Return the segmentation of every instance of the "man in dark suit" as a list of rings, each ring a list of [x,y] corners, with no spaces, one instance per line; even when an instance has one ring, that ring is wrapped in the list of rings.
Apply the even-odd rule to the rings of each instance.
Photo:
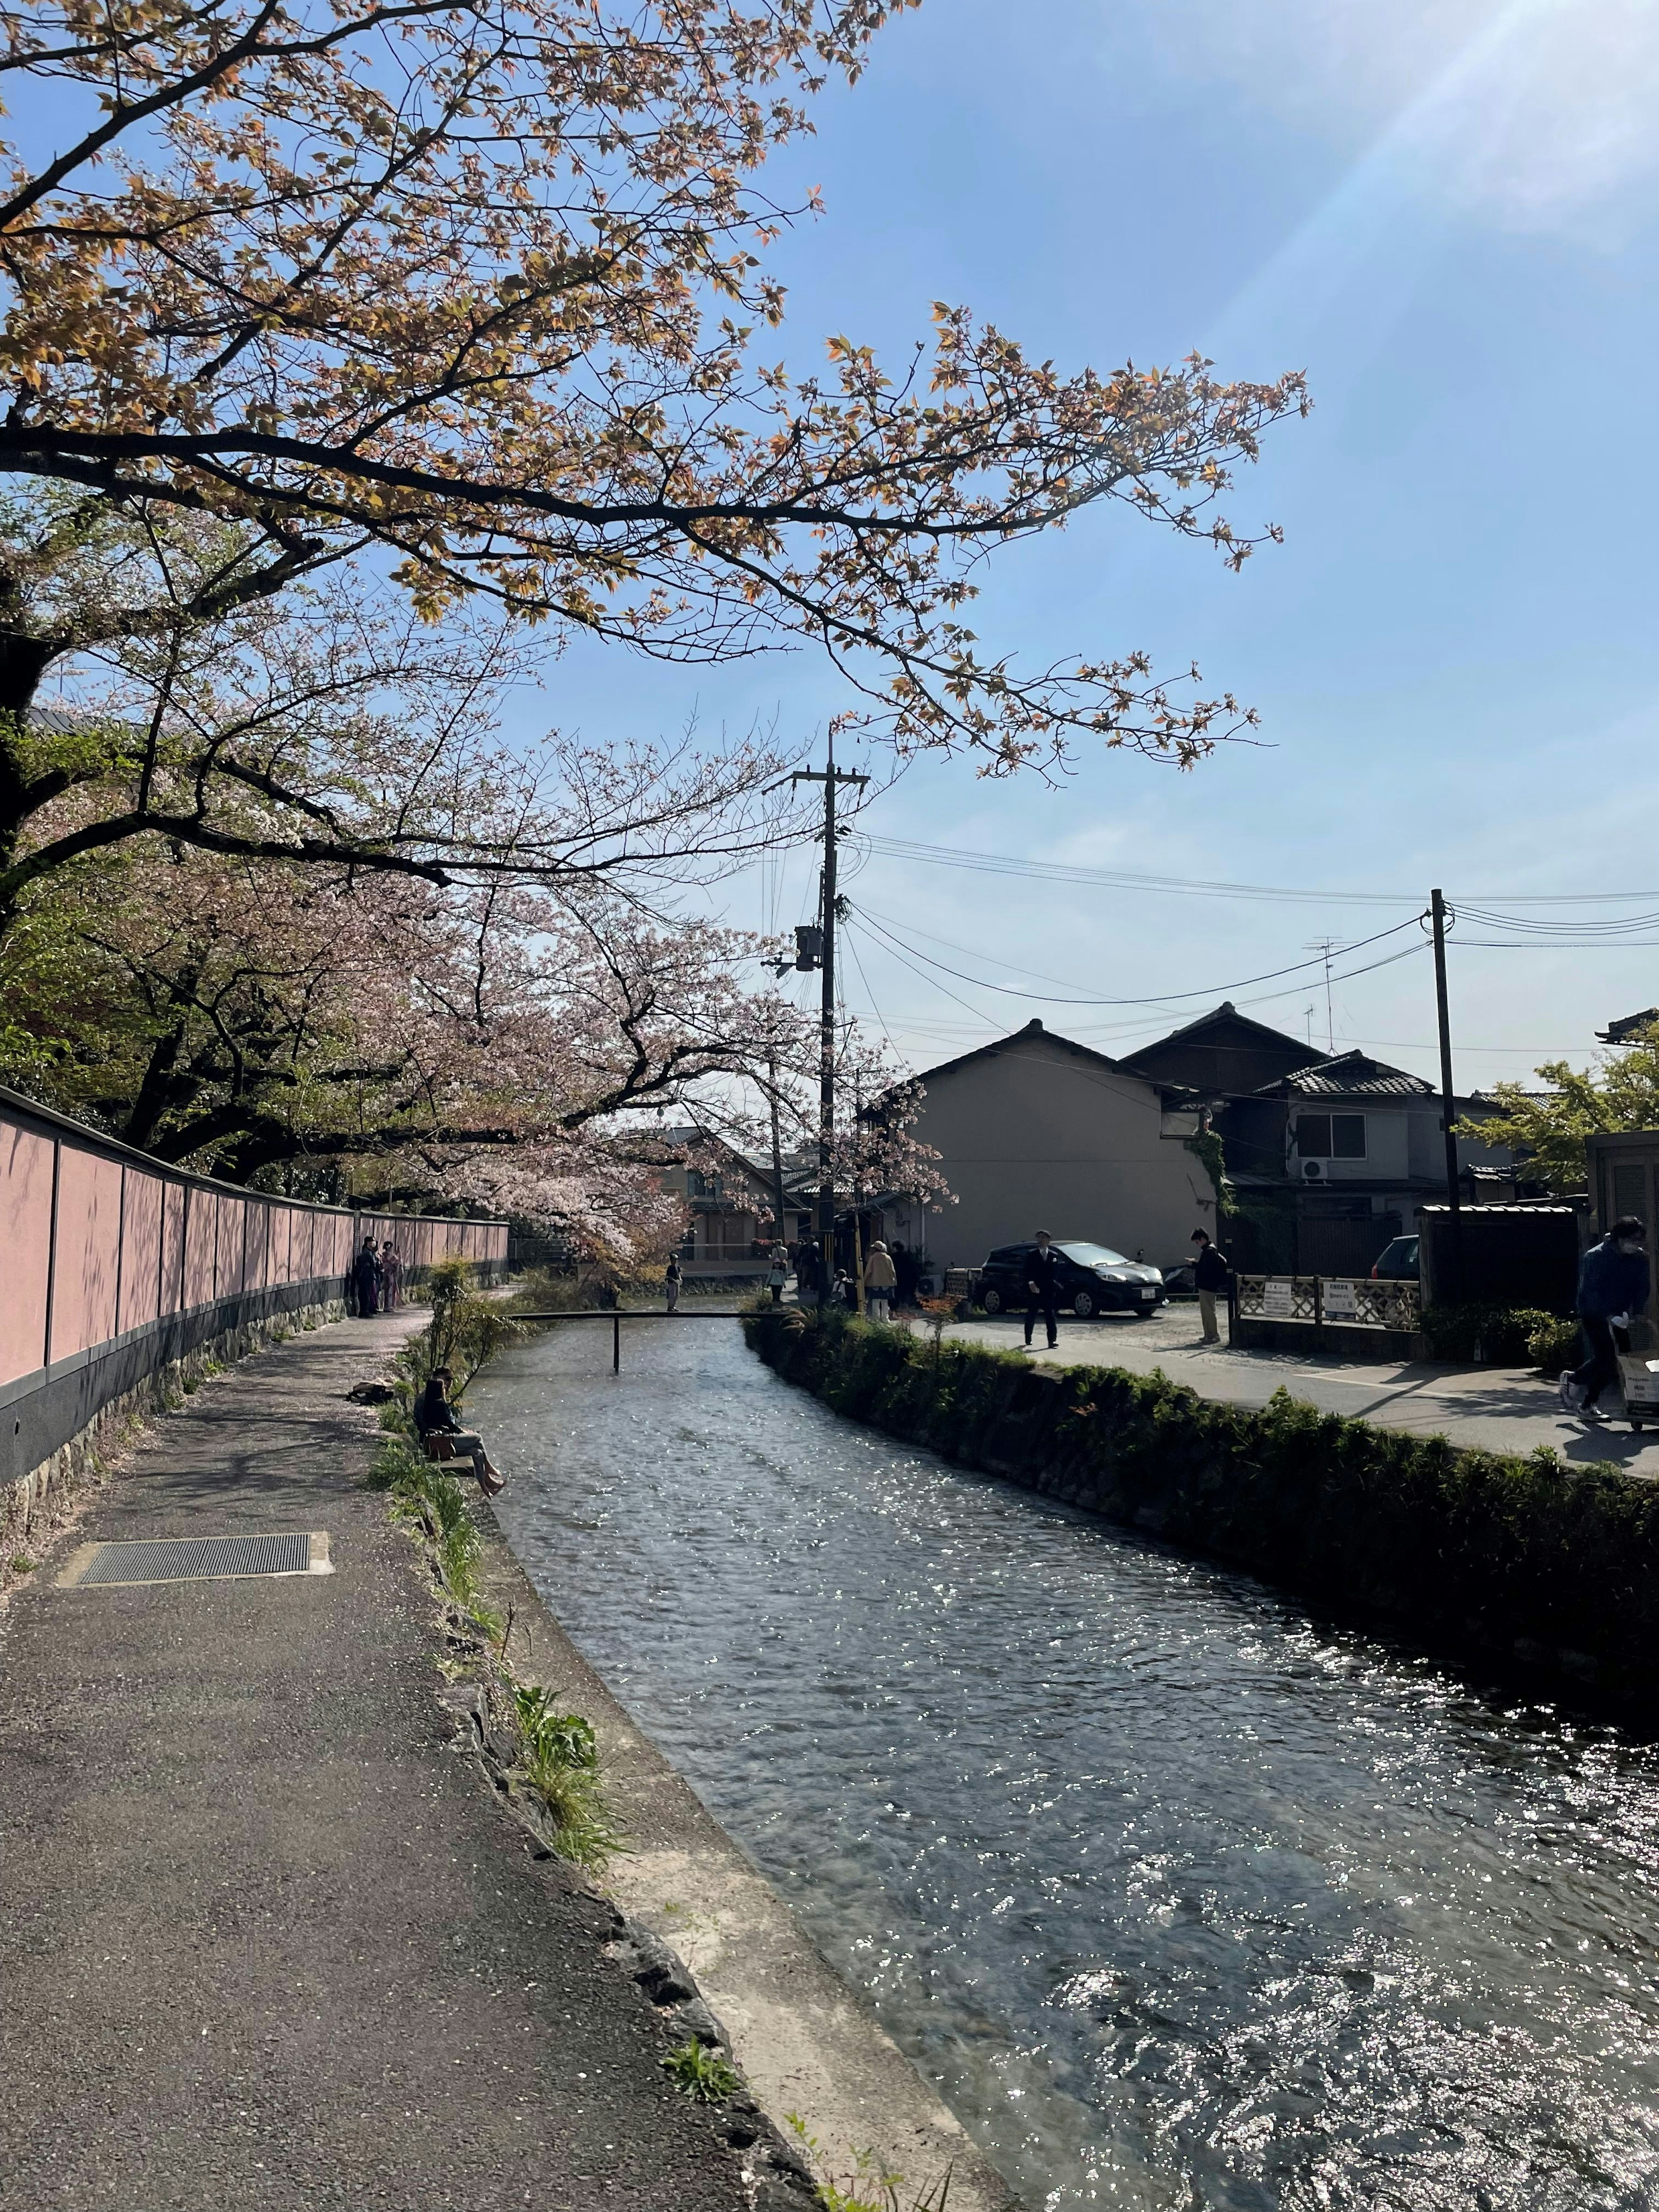
[[[1030,1347],[1035,1323],[1040,1313],[1046,1324],[1048,1346],[1052,1348],[1058,1343],[1059,1261],[1048,1231],[1036,1231],[1035,1244],[1026,1261],[1028,1303],[1024,1322],[1024,1345]]]

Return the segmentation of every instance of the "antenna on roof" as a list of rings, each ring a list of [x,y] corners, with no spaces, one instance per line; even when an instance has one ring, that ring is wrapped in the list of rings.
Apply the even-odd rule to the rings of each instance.
[[[1334,1021],[1332,1008],[1331,963],[1339,941],[1328,938],[1308,942],[1304,948],[1322,955],[1324,966],[1324,981],[1327,1007],[1328,1054],[1334,1056]]]

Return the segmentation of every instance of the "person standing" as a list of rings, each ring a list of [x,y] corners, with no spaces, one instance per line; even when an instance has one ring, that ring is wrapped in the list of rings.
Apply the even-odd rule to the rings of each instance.
[[[889,1320],[891,1299],[896,1283],[896,1273],[894,1261],[884,1240],[877,1239],[872,1244],[864,1269],[863,1282],[867,1318],[884,1324]]]
[[[788,1257],[786,1247],[781,1243],[774,1243],[769,1250],[767,1281],[772,1304],[775,1306],[781,1304],[788,1270]]]
[[[383,1310],[388,1312],[395,1311],[402,1306],[401,1285],[402,1262],[394,1243],[388,1239],[383,1243],[380,1255],[382,1282],[381,1300]]]
[[[1024,1321],[1024,1345],[1028,1349],[1031,1345],[1035,1322],[1040,1313],[1045,1322],[1048,1348],[1057,1345],[1060,1261],[1048,1231],[1036,1232],[1034,1245],[1026,1264],[1028,1304]]]
[[[1592,1421],[1602,1419],[1597,1402],[1605,1387],[1618,1377],[1618,1347],[1613,1331],[1646,1309],[1650,1290],[1650,1273],[1644,1246],[1644,1225],[1638,1217],[1627,1216],[1617,1219],[1606,1235],[1585,1252],[1581,1263],[1576,1304],[1587,1357],[1579,1368],[1562,1372],[1558,1388],[1561,1405]]]
[[[666,1310],[670,1315],[677,1312],[682,1285],[682,1270],[679,1256],[677,1253],[671,1255],[665,1269],[665,1291]]]
[[[366,1235],[355,1262],[353,1272],[359,1316],[372,1316],[378,1312],[382,1279],[380,1266],[372,1235]]]
[[[810,1237],[803,1237],[797,1249],[795,1266],[798,1302],[803,1306],[816,1304],[818,1297],[818,1256],[816,1244]]]
[[[1191,1240],[1197,1248],[1194,1269],[1194,1284],[1198,1295],[1203,1342],[1209,1345],[1222,1341],[1217,1324],[1217,1296],[1226,1290],[1231,1272],[1224,1254],[1216,1246],[1204,1229],[1195,1229]]]

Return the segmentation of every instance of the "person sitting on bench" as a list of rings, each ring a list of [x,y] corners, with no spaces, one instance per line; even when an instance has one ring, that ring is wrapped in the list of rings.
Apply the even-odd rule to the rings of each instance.
[[[465,1430],[447,1395],[447,1387],[453,1377],[450,1369],[441,1366],[433,1370],[414,1408],[414,1424],[428,1457],[440,1462],[463,1458],[470,1460],[482,1491],[493,1498],[504,1486],[504,1480],[489,1461],[478,1434]]]

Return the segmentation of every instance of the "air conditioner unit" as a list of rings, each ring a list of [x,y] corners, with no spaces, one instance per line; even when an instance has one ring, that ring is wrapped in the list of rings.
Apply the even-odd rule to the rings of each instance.
[[[1328,1167],[1327,1163],[1320,1159],[1309,1158],[1301,1162],[1301,1173],[1304,1180],[1310,1182],[1326,1180],[1328,1176]]]

